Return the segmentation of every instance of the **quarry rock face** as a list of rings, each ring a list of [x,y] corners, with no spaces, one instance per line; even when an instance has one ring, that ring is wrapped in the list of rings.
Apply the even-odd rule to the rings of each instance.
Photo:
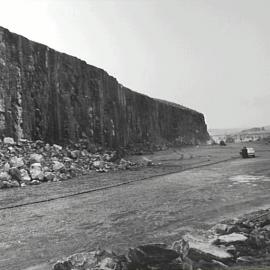
[[[74,57],[56,51],[46,46],[29,40],[19,35],[10,32],[4,28],[0,27],[0,137],[12,137],[16,140],[23,138],[33,140],[43,140],[52,143],[63,144],[77,141],[84,139],[93,144],[111,148],[147,142],[176,142],[182,144],[192,144],[204,142],[209,138],[203,114],[197,112],[179,105],[151,98],[124,87],[114,78],[101,69],[90,65]]]

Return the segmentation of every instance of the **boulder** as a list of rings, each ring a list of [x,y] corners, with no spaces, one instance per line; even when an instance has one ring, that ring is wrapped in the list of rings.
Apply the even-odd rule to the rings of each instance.
[[[74,150],[69,152],[69,156],[74,159],[77,159],[80,155],[80,151],[78,150]]]
[[[57,161],[53,161],[53,171],[58,172],[56,171],[61,171],[65,169],[65,165],[61,162]]]
[[[19,182],[15,180],[11,180],[10,182],[9,180],[9,187],[19,187],[20,186]]]
[[[266,239],[265,234],[260,230],[256,228],[250,234],[248,238],[248,242],[249,246],[258,250],[263,248],[267,246],[268,242],[268,239]]]
[[[70,270],[74,269],[71,263],[72,262],[66,261],[58,261],[54,264],[53,269],[54,270]]]
[[[31,163],[30,170],[30,174],[32,179],[35,180],[43,181],[44,179],[44,174],[42,170],[41,164],[39,163],[33,163],[32,165]]]
[[[99,169],[104,167],[104,162],[102,161],[94,161],[93,164],[94,168]]]
[[[237,242],[244,242],[248,239],[245,235],[237,233],[230,233],[232,234],[223,235],[218,237],[217,240],[219,243],[227,245],[228,244],[234,243]]]
[[[264,227],[263,225],[263,230],[270,231],[270,225],[265,225]]]
[[[167,247],[166,245],[162,244],[150,244],[148,245],[144,245],[129,249],[128,256],[128,257],[132,262],[137,264],[140,265],[146,265],[151,264],[149,265],[164,263],[168,263],[179,257],[179,253],[176,251]]]
[[[37,163],[41,163],[45,160],[44,159],[43,155],[34,153],[35,154],[31,154],[29,160],[30,164]]]
[[[0,181],[0,188],[2,189],[12,187],[10,183],[10,181]]]
[[[62,146],[55,144],[53,144],[53,148],[57,151],[60,151],[64,148]]]
[[[22,157],[19,158],[15,156],[16,157],[13,157],[11,158],[9,164],[10,162],[11,167],[14,167],[19,168],[24,166],[24,161]]]
[[[216,232],[218,234],[226,234],[229,228],[229,226],[230,225],[226,224],[219,223],[217,224],[213,227],[212,226],[212,230]]]
[[[30,185],[39,185],[40,183],[40,181],[38,180],[32,180],[30,183]]]
[[[8,148],[9,153],[12,153],[10,154],[15,153],[16,153],[16,151],[14,147],[10,146]]]
[[[45,144],[44,148],[47,152],[51,150],[51,146],[47,143],[48,144]]]
[[[53,181],[56,176],[55,175],[53,172],[45,172],[44,175],[46,181]]]
[[[22,180],[22,178],[21,173],[19,169],[15,167],[11,167],[9,171],[9,173],[13,180],[14,180],[20,183]]]
[[[95,252],[83,252],[81,253],[73,254],[66,259],[62,261],[58,261],[53,267],[53,270],[69,270],[76,269],[80,270],[86,269],[90,269],[94,268],[97,264],[97,261]]]
[[[124,170],[128,169],[130,166],[130,165],[129,161],[126,160],[122,158],[119,163],[119,164],[118,168]]]
[[[42,167],[41,163],[34,163],[30,165],[30,169],[40,169],[40,171]]]
[[[80,154],[84,157],[88,156],[89,154],[89,152],[85,149],[81,151]]]
[[[148,159],[150,158],[144,157],[142,159],[142,164],[145,166],[152,166],[153,164],[152,160]]]
[[[15,143],[14,139],[11,137],[5,137],[3,140],[4,143],[7,144],[14,145]]]
[[[207,239],[199,238],[189,235],[185,235],[184,239],[189,242],[189,250],[188,257],[194,261],[198,261],[203,260],[209,262],[213,260],[220,261],[224,263],[229,262],[232,260],[233,256],[225,250],[225,248],[215,246]]]
[[[4,170],[5,172],[9,172],[9,171],[11,167],[9,163],[7,161],[4,166]]]
[[[0,181],[7,181],[11,180],[11,176],[6,172],[1,172],[0,175]]]
[[[65,163],[71,163],[72,161],[72,159],[68,157],[64,157],[63,160]]]
[[[189,250],[189,242],[184,239],[179,239],[181,240],[175,241],[172,245],[172,249],[176,251],[181,257],[182,260],[186,258],[188,254]]]
[[[118,262],[112,258],[110,257],[106,257],[108,258],[104,258],[99,264],[98,262],[98,269],[101,270],[108,270],[113,269],[111,270],[117,269]]]
[[[23,169],[20,170],[21,174],[22,181],[27,182],[31,181],[31,178],[27,170]]]

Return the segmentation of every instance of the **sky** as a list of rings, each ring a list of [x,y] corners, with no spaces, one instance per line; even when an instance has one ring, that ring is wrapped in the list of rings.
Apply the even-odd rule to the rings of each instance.
[[[264,0],[73,0],[0,0],[1,15],[0,25],[29,39],[45,44],[54,49],[77,57],[105,70],[122,84],[130,89],[153,97],[172,101],[204,113],[208,128],[243,128],[270,125],[270,15],[270,0]]]

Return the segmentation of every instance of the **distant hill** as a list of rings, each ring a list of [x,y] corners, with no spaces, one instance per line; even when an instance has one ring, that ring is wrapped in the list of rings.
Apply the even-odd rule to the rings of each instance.
[[[241,131],[241,133],[245,133],[256,132],[262,132],[266,131],[265,128],[266,127],[257,127],[253,128],[247,129]]]
[[[257,127],[253,127],[245,129],[241,128],[222,129],[209,129],[208,131],[211,136],[215,136],[220,135],[220,136],[225,135],[235,135],[241,133],[254,133],[266,132],[270,132],[270,124],[269,126]]]
[[[248,129],[242,130],[241,133],[262,133],[269,132],[270,130],[270,126],[264,126],[262,127],[255,127]]]
[[[225,135],[236,134],[242,131],[242,128],[233,128],[231,129],[209,129],[208,131],[211,136],[218,135]]]

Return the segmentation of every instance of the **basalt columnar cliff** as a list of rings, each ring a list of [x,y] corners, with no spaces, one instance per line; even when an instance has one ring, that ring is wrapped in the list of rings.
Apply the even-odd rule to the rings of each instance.
[[[119,146],[125,146],[145,142],[175,142],[187,144],[192,144],[206,141],[209,137],[203,114],[173,103],[155,99],[135,92],[119,84],[116,79],[109,75],[102,69],[89,65],[85,62],[74,57],[56,51],[44,45],[29,40],[19,35],[10,32],[4,28],[0,27],[0,136],[10,136],[16,139],[24,138],[35,140],[39,139],[54,143],[63,143],[76,142],[82,138],[94,144],[112,148]]]

